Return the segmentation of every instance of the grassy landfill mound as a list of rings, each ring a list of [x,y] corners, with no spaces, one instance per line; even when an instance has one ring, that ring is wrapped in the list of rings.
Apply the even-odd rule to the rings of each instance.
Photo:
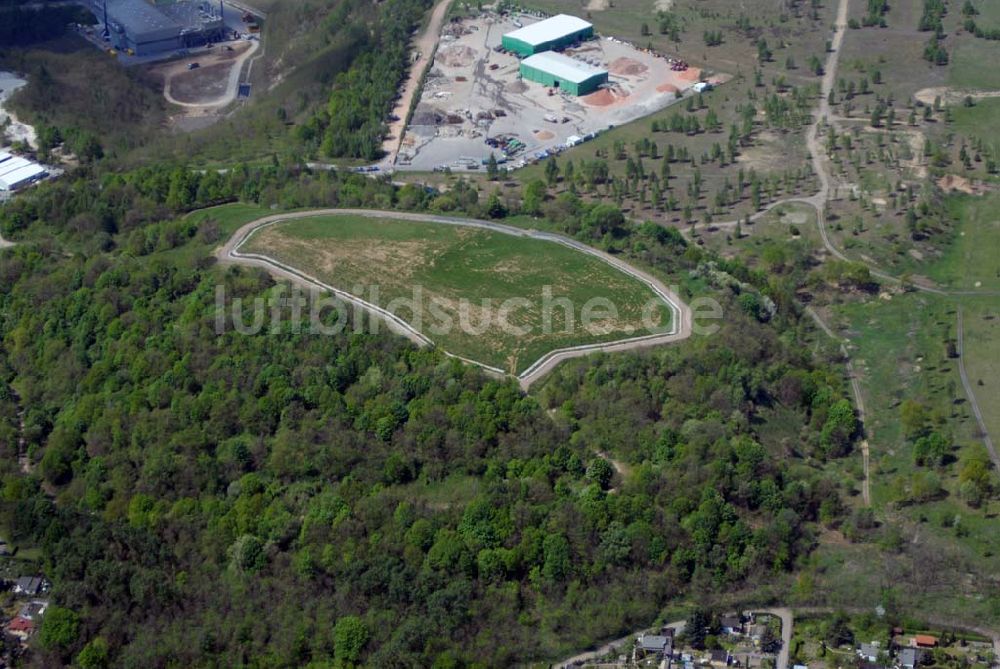
[[[650,304],[655,327],[664,328],[670,325],[670,310],[647,286],[603,261],[559,244],[471,227],[340,214],[288,221],[257,230],[240,248],[241,253],[263,255],[384,308],[402,318],[450,353],[517,374],[550,350],[566,347],[615,341],[644,334],[643,310]],[[583,327],[581,315],[588,302],[603,313],[605,305],[615,305],[609,318],[592,319],[590,327]],[[525,298],[529,303],[512,305],[505,322],[530,332],[522,335],[502,326],[501,303],[512,298]],[[414,286],[419,286],[423,296],[417,313],[409,303],[390,303],[414,297]],[[572,323],[555,300],[568,299],[573,306]],[[546,290],[553,299],[547,329],[544,305]],[[453,328],[436,327],[450,317]],[[463,302],[469,305],[463,322]]]

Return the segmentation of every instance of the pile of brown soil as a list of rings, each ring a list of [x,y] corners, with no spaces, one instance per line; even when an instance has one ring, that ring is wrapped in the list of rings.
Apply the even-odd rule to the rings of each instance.
[[[581,98],[585,104],[592,106],[607,106],[615,102],[615,98],[609,89],[602,89]]]
[[[600,107],[612,105],[628,97],[628,94],[618,88],[610,89],[604,88],[581,98],[584,103],[591,106],[596,106]]]

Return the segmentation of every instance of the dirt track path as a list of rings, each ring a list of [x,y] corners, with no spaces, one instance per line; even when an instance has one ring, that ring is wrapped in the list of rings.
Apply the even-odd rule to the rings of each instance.
[[[16,243],[5,240],[0,234],[0,249],[8,248],[13,247]]]
[[[383,150],[386,154],[380,164],[389,169],[394,165],[405,133],[407,116],[418,90],[425,71],[430,67],[440,36],[443,23],[452,0],[439,0],[432,11],[429,22],[423,32],[417,39],[414,45],[418,57],[412,62],[406,82],[392,113],[399,119],[390,123],[383,144]]]
[[[863,439],[861,444],[863,464],[862,498],[866,507],[871,505],[870,488],[870,461],[868,437],[870,432],[867,427],[865,406],[859,379],[856,373],[844,340],[836,335],[810,305],[805,311],[827,336],[839,343],[844,360],[859,420],[862,426]]]
[[[331,292],[346,301],[374,313],[384,319],[391,329],[419,345],[432,345],[431,340],[394,314],[323,282],[318,279],[267,256],[244,253],[238,250],[257,230],[284,221],[326,215],[348,214],[372,217],[388,217],[415,221],[472,227],[523,237],[558,243],[597,258],[645,284],[672,310],[671,331],[607,343],[584,345],[551,351],[530,366],[516,378],[525,391],[564,360],[585,356],[597,352],[620,352],[676,342],[688,338],[692,332],[692,313],[687,304],[670,288],[648,273],[604,252],[567,237],[552,233],[524,229],[477,219],[447,217],[424,214],[389,211],[345,209],[321,209],[272,215],[245,224],[215,253],[219,261],[261,267],[276,275],[308,288]],[[444,351],[447,355],[478,366],[495,375],[505,375],[505,371]]]

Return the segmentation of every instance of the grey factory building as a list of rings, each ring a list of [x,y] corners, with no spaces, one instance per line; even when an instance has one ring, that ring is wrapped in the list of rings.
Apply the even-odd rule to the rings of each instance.
[[[134,54],[142,56],[197,46],[220,39],[225,32],[220,3],[216,0],[90,0],[93,12],[102,24],[106,21],[107,35],[113,47],[123,51],[131,50]]]

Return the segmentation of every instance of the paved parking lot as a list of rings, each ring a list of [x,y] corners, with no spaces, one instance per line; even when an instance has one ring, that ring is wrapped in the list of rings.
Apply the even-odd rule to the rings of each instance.
[[[515,138],[520,145],[510,158],[507,166],[515,168],[566,146],[572,138],[585,138],[613,126],[624,124],[664,108],[699,80],[699,70],[673,71],[667,59],[606,37],[586,42],[564,53],[610,71],[608,87],[586,96],[572,96],[520,78],[518,57],[497,51],[502,35],[518,28],[514,21],[526,25],[537,19],[526,17],[502,17],[490,14],[446,25],[418,107],[405,134],[396,169],[427,171],[438,169],[479,169],[491,152],[501,159],[502,148],[486,144],[487,138],[501,138],[501,144]]]

